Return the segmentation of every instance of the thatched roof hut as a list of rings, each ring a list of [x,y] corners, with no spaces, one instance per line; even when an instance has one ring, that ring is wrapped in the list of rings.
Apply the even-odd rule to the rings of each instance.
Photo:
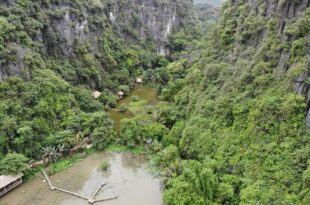
[[[126,94],[122,91],[119,91],[118,94],[119,97],[122,97]]]
[[[140,77],[139,76],[136,80],[136,83],[142,83],[143,81],[144,80]]]
[[[93,93],[92,94],[95,99],[98,99],[101,95],[102,93],[98,91],[93,91]]]

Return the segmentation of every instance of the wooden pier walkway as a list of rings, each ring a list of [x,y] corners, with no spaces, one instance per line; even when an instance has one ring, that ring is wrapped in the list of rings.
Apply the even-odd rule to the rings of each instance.
[[[74,196],[85,200],[89,202],[87,203],[93,204],[99,202],[101,202],[116,199],[118,198],[118,196],[114,196],[100,199],[96,199],[96,197],[101,189],[105,186],[105,183],[102,183],[97,189],[91,197],[88,197],[81,194],[77,193],[61,188],[53,186],[53,185],[50,180],[48,176],[44,170],[42,172],[44,177],[46,180],[49,186],[52,191],[57,190]]]

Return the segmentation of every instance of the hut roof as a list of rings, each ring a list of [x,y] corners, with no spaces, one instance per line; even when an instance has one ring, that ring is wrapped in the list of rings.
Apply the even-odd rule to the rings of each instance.
[[[97,99],[98,98],[101,96],[101,92],[98,91],[94,91],[92,94],[94,97],[95,98]]]
[[[123,91],[119,91],[118,94],[118,95],[123,96],[124,94],[124,92]]]
[[[23,174],[19,174],[15,176],[8,176],[0,175],[0,189],[5,187],[11,183],[19,179],[23,176]]]
[[[143,79],[139,77],[139,78],[136,79],[137,84],[138,83],[142,83]]]

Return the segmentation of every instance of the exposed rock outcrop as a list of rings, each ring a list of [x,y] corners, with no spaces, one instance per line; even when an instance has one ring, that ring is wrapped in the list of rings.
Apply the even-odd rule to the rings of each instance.
[[[0,79],[15,75],[21,75],[24,67],[24,54],[27,49],[33,49],[39,52],[44,58],[49,56],[66,57],[74,57],[75,52],[82,48],[93,54],[98,53],[100,48],[102,34],[109,28],[121,38],[130,44],[142,45],[146,44],[159,54],[165,55],[169,52],[165,45],[169,34],[187,21],[193,5],[191,0],[171,0],[167,1],[163,0],[119,0],[111,1],[101,0],[97,1],[93,0],[89,1],[63,1],[37,2],[32,2],[24,6],[26,12],[32,19],[31,25],[31,29],[22,24],[20,30],[28,34],[32,39],[34,45],[28,47],[20,45],[20,42],[6,42],[5,49],[11,47],[10,51],[15,52],[16,59],[11,59],[7,63],[0,62]],[[19,2],[12,0],[1,0],[1,5],[13,10]],[[5,18],[9,19],[9,16]]]

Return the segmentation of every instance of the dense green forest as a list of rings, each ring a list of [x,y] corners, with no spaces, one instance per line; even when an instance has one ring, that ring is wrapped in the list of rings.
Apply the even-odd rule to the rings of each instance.
[[[310,13],[307,2],[280,1],[272,14],[268,14],[269,1],[257,1],[255,7],[246,1],[227,1],[222,8],[220,22],[203,40],[199,41],[199,56],[193,56],[194,51],[189,50],[187,59],[182,58],[170,64],[167,68],[172,71],[168,84],[162,92],[163,99],[167,101],[166,106],[159,106],[159,112],[169,117],[164,124],[171,130],[161,138],[159,153],[155,159],[156,165],[166,169],[167,179],[164,197],[167,204],[309,204],[310,150],[309,144],[310,136],[305,123],[306,98],[295,91],[295,80],[309,69],[309,47]],[[298,7],[305,3],[297,18],[289,19],[290,6]]]
[[[185,19],[164,43],[170,54],[166,56],[156,54],[156,42],[140,39],[135,31],[137,19],[126,29],[131,31],[125,35],[106,19],[94,19],[93,26],[104,25],[104,31],[100,37],[99,52],[89,52],[91,45],[74,45],[74,56],[61,54],[55,44],[60,43],[49,34],[49,54],[42,50],[42,45],[34,41],[37,29],[44,26],[37,15],[53,15],[55,19],[57,14],[49,5],[50,1],[33,1],[21,0],[13,7],[0,5],[0,53],[2,65],[14,57],[7,42],[15,42],[28,50],[24,60],[25,68],[19,77],[10,77],[0,82],[0,169],[4,173],[24,170],[25,156],[32,159],[40,159],[48,146],[56,150],[72,148],[86,137],[91,137],[96,148],[103,149],[109,144],[118,143],[129,147],[144,146],[151,158],[151,163],[162,175],[165,187],[164,200],[168,205],[243,204],[284,204],[310,204],[310,136],[306,123],[306,112],[309,108],[307,92],[298,93],[299,79],[303,75],[302,86],[308,86],[310,18],[309,2],[305,0],[295,1],[291,0],[271,1],[229,0],[222,5],[219,20],[212,25],[202,22],[209,19],[208,13],[194,12],[192,7],[179,1],[178,13]],[[142,76],[148,84],[157,88],[161,102],[138,111],[133,118],[123,120],[119,137],[114,133],[112,121],[104,110],[105,106],[114,107],[117,99],[113,93],[119,89],[128,92],[137,76]],[[95,89],[103,92],[97,101],[90,93]],[[101,11],[97,1],[93,1],[91,12]],[[43,5],[50,13],[33,11]],[[81,7],[82,2],[72,0],[73,8]],[[15,168],[8,170],[7,163],[16,161]]]
[[[97,147],[101,149],[114,141],[113,123],[105,112],[104,107],[115,107],[118,98],[114,93],[119,90],[127,92],[132,88],[136,76],[141,76],[145,73],[152,73],[153,69],[167,64],[168,60],[156,53],[156,40],[151,36],[160,34],[150,31],[145,31],[145,38],[139,37],[138,28],[145,26],[141,15],[140,6],[135,2],[123,0],[114,2],[108,1],[40,1],[18,0],[16,1],[3,1],[0,5],[0,76],[4,79],[0,83],[0,158],[11,152],[22,153],[31,159],[40,159],[44,154],[43,148],[52,148],[59,151],[58,147],[68,149],[80,144],[85,137],[91,137]],[[177,1],[170,5],[162,1],[153,6],[175,7],[181,25],[183,20],[190,23],[188,12],[192,12],[186,1],[181,3]],[[100,90],[102,94],[96,101],[91,94],[93,90]],[[113,9],[119,13],[117,20],[112,18],[109,9]],[[86,21],[88,28],[80,29]]]

